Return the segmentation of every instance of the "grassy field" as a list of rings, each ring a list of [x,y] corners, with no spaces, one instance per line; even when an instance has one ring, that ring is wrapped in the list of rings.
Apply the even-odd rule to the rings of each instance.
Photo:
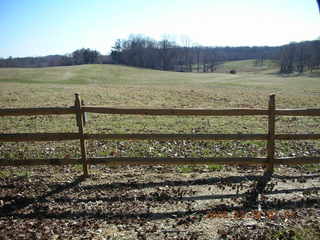
[[[259,89],[267,91],[282,91],[293,90],[295,95],[298,90],[315,92],[313,90],[317,84],[320,72],[308,73],[301,75],[281,76],[276,73],[277,69],[274,62],[266,61],[265,65],[256,67],[253,60],[228,62],[218,66],[217,73],[182,73],[143,69],[114,65],[86,65],[63,67],[37,68],[0,68],[0,84],[8,83],[43,84],[49,84],[66,86],[69,85],[98,85],[102,86],[110,84],[113,85],[134,86],[188,87],[202,88],[200,87],[210,88],[225,87],[230,88],[234,87],[254,90]],[[234,75],[225,73],[232,69],[236,69],[238,73]]]
[[[81,165],[53,167],[42,166],[30,168],[16,167],[0,167],[0,234],[5,239],[187,239],[263,239],[268,240],[291,239],[319,239],[319,165],[309,165],[302,168],[279,166],[261,197],[260,206],[250,200],[250,193],[255,191],[257,177],[264,173],[261,167],[234,167],[213,165],[192,167],[188,166],[166,167],[161,166],[109,168],[102,166],[91,166],[89,179],[78,178],[82,173]],[[94,65],[25,69],[20,68],[0,69],[0,108],[55,106],[72,106],[74,101],[74,93],[80,93],[86,104],[95,105],[172,108],[267,108],[269,95],[275,92],[277,108],[320,108],[320,72],[286,75],[277,74],[276,62],[266,61],[264,66],[257,67],[252,60],[229,62],[219,66],[216,73],[182,73],[147,70],[114,65]],[[267,133],[267,117],[203,117],[127,116],[90,114],[84,132],[93,133]],[[220,142],[202,141],[198,142],[184,141],[101,141],[87,141],[88,156],[199,157],[266,156],[266,147],[264,141],[228,141]],[[57,158],[80,157],[79,141],[62,142],[20,143],[0,143],[0,159]],[[1,117],[0,122],[0,133],[51,132],[77,132],[74,116],[35,116],[31,117]],[[276,120],[276,133],[319,133],[320,117],[281,117]],[[320,156],[319,141],[276,141],[277,156]],[[237,74],[226,73],[230,69],[237,69]]]
[[[315,108],[320,107],[320,93],[319,72],[286,76],[277,74],[276,62],[266,61],[264,66],[256,67],[253,60],[226,62],[217,73],[183,73],[159,71],[112,65],[87,65],[64,67],[38,68],[6,68],[0,69],[0,108],[21,107],[52,106],[72,106],[74,99],[74,93],[80,93],[86,104],[94,105],[129,106],[196,108],[267,108],[268,96],[272,93],[276,93],[277,108]],[[170,117],[106,116],[90,114],[86,132],[128,133],[266,133],[266,117]],[[98,142],[92,141],[89,145],[89,154],[94,155],[111,155],[115,153],[124,156],[261,156],[265,154],[265,144],[259,141],[239,142],[201,142],[195,143],[187,142],[167,143],[149,142]],[[6,133],[21,132],[57,132],[61,131],[72,132],[77,130],[73,117],[67,116],[40,116],[36,117],[9,117],[1,119],[0,132]],[[67,155],[78,155],[78,149],[71,142],[61,143],[42,143],[37,145],[22,143],[0,145],[0,157],[61,157]],[[309,118],[283,117],[277,121],[277,133],[297,132],[304,133],[319,132],[319,118]],[[303,155],[311,155],[318,152],[317,142],[279,142],[279,156]],[[222,73],[222,69],[232,69],[237,69],[237,74]]]
[[[238,72],[259,72],[268,70],[272,70],[272,71],[278,68],[278,63],[274,61],[270,60],[264,60],[262,64],[258,64],[257,65],[256,60],[243,60],[239,61],[232,61],[226,62],[220,65],[218,65],[216,71],[219,72],[227,72],[227,73],[231,70],[235,70]]]

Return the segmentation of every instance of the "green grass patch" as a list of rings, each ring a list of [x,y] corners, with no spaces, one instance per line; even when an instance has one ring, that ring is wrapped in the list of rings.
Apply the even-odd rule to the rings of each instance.
[[[27,179],[31,177],[32,176],[32,172],[27,169],[16,169],[12,170],[4,169],[5,170],[0,170],[0,178],[18,177],[26,178]]]
[[[271,233],[269,237],[265,239],[272,240],[311,240],[320,239],[320,234],[319,227],[315,225],[313,226],[299,226],[294,228],[281,230]]]
[[[315,172],[320,171],[320,164],[306,164],[302,166],[304,167],[303,168],[308,171]]]
[[[177,166],[177,171],[181,173],[190,173],[198,171],[202,169],[203,167],[204,166],[179,166],[178,168]],[[219,171],[223,170],[224,166],[222,165],[211,164],[204,167],[206,168],[206,169],[211,172],[215,171]]]
[[[177,166],[177,171],[181,173],[191,173],[195,171],[197,169],[193,166],[179,166],[178,168]]]
[[[219,171],[223,170],[224,166],[223,168],[223,165],[219,165],[211,164],[213,165],[208,165],[208,170],[211,171]]]
[[[72,167],[75,171],[80,172],[84,171],[83,170],[83,165],[81,164],[75,164],[73,165],[72,166]]]

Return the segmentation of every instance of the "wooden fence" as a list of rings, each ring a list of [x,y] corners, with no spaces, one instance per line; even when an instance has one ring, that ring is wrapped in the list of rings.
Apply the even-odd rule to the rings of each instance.
[[[315,140],[320,139],[320,134],[275,134],[275,116],[320,116],[320,109],[276,109],[275,100],[275,95],[269,96],[269,109],[160,109],[134,108],[113,108],[107,107],[85,106],[81,100],[79,95],[75,93],[75,103],[73,107],[28,108],[0,109],[0,117],[9,116],[50,115],[75,114],[78,128],[78,132],[68,133],[30,133],[0,134],[0,142],[24,142],[47,141],[80,140],[81,159],[72,158],[68,159],[27,159],[23,160],[7,159],[0,159],[0,166],[47,165],[82,164],[84,176],[88,176],[88,164],[104,164],[109,166],[122,165],[149,165],[158,164],[173,165],[216,164],[243,165],[262,165],[266,166],[266,173],[272,173],[275,164],[299,164],[320,163],[320,157],[307,157],[275,158],[275,140]],[[86,120],[86,113],[115,114],[158,115],[166,115],[183,116],[187,115],[200,116],[242,116],[263,115],[268,116],[268,133],[264,134],[85,134],[84,127]],[[267,141],[267,156],[262,158],[243,157],[231,158],[138,158],[114,157],[88,158],[86,151],[86,141],[90,139],[129,140],[239,140],[262,140]]]

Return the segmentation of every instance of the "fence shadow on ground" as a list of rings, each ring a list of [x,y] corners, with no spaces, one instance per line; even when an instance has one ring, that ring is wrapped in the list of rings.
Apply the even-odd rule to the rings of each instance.
[[[109,204],[117,202],[122,203],[137,201],[146,202],[151,201],[161,203],[161,199],[128,196],[123,196],[120,198],[116,196],[104,197],[90,197],[83,199],[75,197],[58,197],[54,198],[54,196],[71,190],[76,192],[80,184],[85,179],[81,177],[77,177],[71,183],[57,184],[54,185],[54,190],[49,191],[42,195],[34,197],[2,197],[0,200],[5,201],[10,201],[10,203],[6,204],[0,208],[0,217],[7,217],[21,219],[33,219],[31,218],[42,219],[46,218],[55,219],[73,219],[81,217],[100,219],[104,219],[110,221],[125,221],[139,219],[155,220],[182,217],[187,217],[195,214],[204,215],[212,212],[221,211],[240,211],[244,210],[244,205],[246,211],[257,210],[257,205],[243,202],[243,205],[234,206],[225,204],[216,204],[210,208],[198,210],[175,211],[171,211],[159,213],[148,212],[124,213],[120,214],[112,211],[105,211],[94,210],[90,212],[78,210],[72,211],[68,210],[57,213],[50,213],[47,208],[36,209],[35,204],[48,202],[48,196],[57,205],[64,203],[74,204],[81,203],[85,204],[90,202],[101,201]],[[117,182],[109,184],[102,184],[81,186],[81,189],[89,192],[87,193],[105,190],[137,190],[145,188],[155,188],[163,186],[187,186],[208,185],[222,182],[235,183],[239,183],[250,180],[253,181],[259,181],[260,176],[249,175],[251,176],[240,176],[220,178],[209,178],[193,180],[181,180],[140,183],[129,183]],[[271,202],[262,205],[264,210],[277,210],[319,207],[319,199],[309,198],[297,200],[286,200]],[[197,196],[183,196],[180,198],[169,198],[164,200],[188,202],[206,200],[212,200],[240,198],[248,201],[248,195],[250,193],[232,194],[217,194]],[[307,191],[320,191],[320,187],[314,187],[310,188],[299,188],[280,190],[267,191],[267,195],[271,195],[291,193],[297,193]],[[281,176],[273,175],[274,178],[289,180],[300,179],[302,176]],[[21,213],[24,208],[34,207],[34,211],[30,213]],[[320,174],[319,175],[303,176],[305,179],[310,178],[319,178]],[[7,185],[2,185],[1,188],[5,189]],[[10,184],[9,188],[14,187]]]

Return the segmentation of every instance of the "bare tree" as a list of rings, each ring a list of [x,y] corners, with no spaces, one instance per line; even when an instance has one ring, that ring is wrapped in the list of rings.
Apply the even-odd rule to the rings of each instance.
[[[200,72],[200,64],[201,50],[200,46],[195,46],[193,47],[193,51],[195,54],[196,61],[197,67],[197,72]]]
[[[181,41],[183,45],[183,56],[184,70],[187,72],[192,72],[192,58],[191,45],[191,41],[189,37],[184,35],[181,36]]]

